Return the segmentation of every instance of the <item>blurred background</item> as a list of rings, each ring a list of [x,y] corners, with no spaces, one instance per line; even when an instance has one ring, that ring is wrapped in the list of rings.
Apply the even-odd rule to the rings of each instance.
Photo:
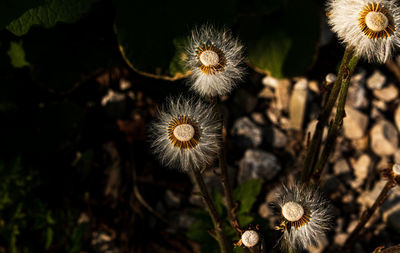
[[[154,118],[157,106],[161,105],[166,97],[190,92],[183,78],[190,73],[185,69],[183,46],[192,28],[205,23],[230,28],[245,46],[248,67],[245,80],[229,96],[221,98],[220,109],[223,113],[227,137],[226,147],[235,200],[240,201],[239,219],[243,225],[260,224],[265,252],[279,252],[278,242],[281,234],[273,229],[279,218],[269,206],[282,183],[293,182],[301,168],[308,135],[314,129],[323,98],[329,88],[325,80],[327,73],[336,73],[344,49],[327,25],[323,2],[314,0],[245,0],[204,2],[173,1],[85,0],[18,0],[0,2],[0,252],[162,252],[219,252],[216,243],[208,233],[211,223],[189,176],[180,171],[162,167],[151,153],[147,139],[147,126]],[[384,65],[372,65],[361,61],[355,72],[349,92],[343,132],[338,138],[336,148],[321,177],[321,187],[334,206],[334,228],[311,252],[333,252],[340,247],[356,224],[361,212],[372,204],[385,182],[379,177],[379,170],[400,162],[398,139],[400,120],[399,98],[400,58],[395,58]],[[377,246],[390,246],[400,242],[400,194],[398,186],[367,225],[367,229],[355,245],[356,252],[372,252]],[[205,172],[205,180],[212,192],[220,215],[226,215],[219,178],[211,170]]]

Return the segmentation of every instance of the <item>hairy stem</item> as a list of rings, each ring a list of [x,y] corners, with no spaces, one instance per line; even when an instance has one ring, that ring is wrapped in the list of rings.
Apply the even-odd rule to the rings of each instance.
[[[227,241],[227,239],[222,227],[222,222],[218,214],[215,206],[213,202],[210,194],[206,186],[202,176],[199,170],[197,169],[192,169],[193,174],[197,184],[198,184],[201,193],[204,201],[206,205],[211,218],[214,225],[215,234],[215,238],[216,238],[219,244],[221,251],[221,253],[228,253],[230,252],[229,247]]]
[[[324,148],[321,155],[316,164],[313,173],[313,178],[316,182],[319,178],[320,174],[328,159],[330,154],[334,148],[336,143],[336,139],[343,122],[343,118],[345,117],[345,107],[348,90],[352,73],[353,73],[358,61],[358,56],[353,56],[345,67],[345,73],[342,79],[341,87],[340,91],[338,104],[335,119],[332,125],[329,127],[328,134]]]
[[[325,125],[327,125],[329,117],[337,99],[343,79],[347,72],[349,63],[354,56],[354,52],[353,47],[348,46],[345,51],[339,70],[336,80],[330,92],[329,96],[324,105],[323,109],[320,114],[318,118],[318,122],[312,139],[307,151],[303,166],[301,177],[301,181],[304,183],[307,183],[311,177],[314,171],[314,166],[316,162],[316,159],[319,153],[322,139],[323,129]]]
[[[389,191],[397,184],[392,180],[389,180],[385,185],[381,192],[375,201],[372,207],[365,210],[361,216],[359,222],[356,227],[351,233],[347,239],[343,247],[346,251],[350,251],[351,248],[360,232],[376,210],[377,208],[381,206],[388,196]]]

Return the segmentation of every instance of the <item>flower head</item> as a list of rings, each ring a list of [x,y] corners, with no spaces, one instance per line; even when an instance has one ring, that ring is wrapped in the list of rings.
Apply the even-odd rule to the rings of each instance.
[[[394,48],[400,46],[400,10],[398,5],[395,0],[329,0],[327,5],[329,16],[329,23],[342,41],[354,47],[358,55],[367,58],[369,61],[384,62],[390,57]]]
[[[152,142],[151,146],[154,153],[156,153],[163,164],[167,166],[188,170],[191,168],[200,168],[205,165],[209,165],[217,155],[220,149],[220,142],[221,124],[216,115],[212,107],[198,99],[180,97],[176,99],[169,98],[165,107],[158,112],[158,120],[153,123],[150,131]]]
[[[282,247],[294,249],[305,249],[312,245],[318,246],[317,245],[323,233],[329,230],[331,218],[329,203],[321,195],[317,189],[303,187],[299,185],[294,185],[290,188],[283,186],[282,191],[278,197],[276,203],[280,211],[282,223],[276,228],[283,232],[283,240]]]
[[[242,244],[246,247],[252,247],[256,246],[259,242],[260,240],[258,232],[254,230],[247,230],[242,234],[241,238]]]
[[[187,67],[192,70],[192,74],[188,79],[192,89],[193,89],[202,96],[207,95],[209,96],[224,95],[228,94],[237,83],[243,77],[244,69],[242,65],[243,57],[242,46],[236,38],[232,37],[231,33],[226,30],[217,30],[213,27],[208,25],[204,25],[193,30],[186,49],[188,57],[186,63]]]

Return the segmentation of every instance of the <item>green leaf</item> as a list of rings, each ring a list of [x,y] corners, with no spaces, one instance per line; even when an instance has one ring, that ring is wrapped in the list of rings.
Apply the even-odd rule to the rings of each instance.
[[[17,18],[23,14],[25,12],[30,9],[38,6],[44,3],[44,0],[3,0],[1,1],[0,2],[0,30],[1,30],[5,27],[13,20]]]
[[[282,9],[269,15],[257,16],[244,16],[240,21],[240,29],[241,39],[245,41],[248,50],[249,64],[257,70],[270,74],[278,78],[289,77],[304,74],[313,63],[317,49],[317,45],[319,37],[320,23],[320,3],[314,0],[296,1],[298,0],[286,0]]]
[[[8,30],[18,36],[22,36],[28,32],[31,26],[36,25],[43,26],[47,28],[54,26],[57,22],[72,23],[76,21],[85,13],[89,10],[91,5],[95,0],[46,0],[43,4],[37,7],[28,10],[24,13],[18,18],[12,21],[7,27]]]
[[[242,227],[248,225],[252,222],[253,222],[254,218],[251,216],[247,214],[241,213],[239,215],[238,213],[238,218],[239,222]]]
[[[219,1],[215,1],[210,5],[203,5],[198,2],[182,0],[176,0],[166,1],[162,0],[148,1],[116,0],[116,8],[117,12],[116,23],[116,32],[121,52],[125,60],[131,68],[143,74],[154,77],[172,80],[180,78],[187,74],[182,60],[185,56],[182,49],[186,37],[189,36],[190,31],[193,27],[207,22],[218,25],[223,24],[229,26],[235,21],[236,13],[236,1],[225,0]]]
[[[16,68],[21,68],[29,65],[25,58],[25,54],[24,50],[22,46],[22,40],[18,42],[10,42],[10,48],[8,52],[7,50],[7,54],[9,55],[11,63],[12,66]]]
[[[234,201],[236,201],[240,203],[237,213],[238,215],[242,214],[246,214],[249,213],[253,205],[256,200],[259,193],[261,189],[262,184],[262,180],[260,179],[255,179],[248,181],[240,185],[234,190],[233,195]]]

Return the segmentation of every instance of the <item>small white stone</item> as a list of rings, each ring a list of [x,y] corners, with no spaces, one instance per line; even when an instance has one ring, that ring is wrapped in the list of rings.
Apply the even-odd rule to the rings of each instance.
[[[400,164],[394,164],[392,168],[393,171],[395,175],[400,175]]]
[[[385,83],[386,81],[386,76],[382,74],[383,73],[378,70],[375,70],[373,74],[367,79],[367,87],[370,89],[381,89]]]
[[[219,62],[219,57],[217,53],[211,50],[205,50],[205,51],[201,53],[199,58],[201,62],[204,66],[213,66],[218,64]]]
[[[300,220],[303,217],[304,211],[303,207],[299,204],[293,201],[285,203],[282,207],[282,215],[288,220],[293,222],[296,221]]]
[[[382,31],[386,29],[389,23],[389,21],[387,17],[382,13],[381,12],[377,12],[371,11],[373,12],[369,12],[365,17],[365,20],[367,27],[375,32],[379,32]]]
[[[190,140],[194,137],[195,131],[195,130],[193,126],[189,124],[183,124],[176,126],[173,132],[173,134],[178,141],[185,142]]]
[[[242,240],[243,245],[247,247],[252,247],[258,244],[259,240],[259,236],[257,232],[253,230],[248,230],[243,233],[241,238]]]

